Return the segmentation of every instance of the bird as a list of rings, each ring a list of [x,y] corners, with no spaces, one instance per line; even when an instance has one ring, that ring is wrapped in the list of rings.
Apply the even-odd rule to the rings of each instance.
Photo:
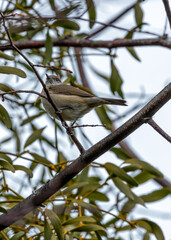
[[[51,98],[58,110],[59,110],[62,117],[65,121],[73,121],[72,125],[80,118],[82,117],[94,108],[105,104],[127,106],[126,101],[122,99],[104,98],[98,97],[78,88],[62,83],[60,79],[55,75],[47,75],[46,73],[47,79],[46,77],[46,82],[45,84]],[[42,97],[41,100],[44,107],[47,113],[51,115],[53,117],[58,119],[58,117],[53,107],[50,102],[46,99]],[[43,89],[41,95],[42,93],[45,97],[46,96],[45,92]]]

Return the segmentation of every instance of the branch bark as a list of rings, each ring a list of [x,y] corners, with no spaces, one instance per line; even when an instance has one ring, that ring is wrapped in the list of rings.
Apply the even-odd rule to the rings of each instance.
[[[163,0],[163,2],[167,16],[169,21],[170,27],[171,29],[171,12],[168,0]]]
[[[136,40],[130,39],[118,39],[111,41],[95,41],[84,39],[69,39],[57,40],[53,40],[53,46],[57,46],[62,47],[60,46],[71,47],[76,47],[85,48],[83,47],[92,48],[106,48],[110,49],[114,48],[127,47],[148,46],[160,46],[165,47],[169,49],[171,49],[171,41],[165,39],[159,38],[151,38],[147,39],[134,39]],[[22,42],[14,42],[14,45],[19,49],[41,48],[45,46],[45,41],[24,41]],[[11,45],[12,44],[3,44],[5,45],[0,45],[0,50],[5,51],[3,50],[8,50],[13,49]]]
[[[6,213],[0,216],[0,230],[2,230],[10,225],[16,221],[24,217],[25,215],[39,206],[62,187],[88,165],[115,145],[121,141],[128,136],[138,128],[144,123],[145,123],[147,118],[151,118],[159,109],[171,99],[171,83],[170,83],[144,107],[136,114],[129,120],[116,130],[87,150],[67,167],[52,179],[43,186],[37,190],[31,195],[27,198],[15,206]]]

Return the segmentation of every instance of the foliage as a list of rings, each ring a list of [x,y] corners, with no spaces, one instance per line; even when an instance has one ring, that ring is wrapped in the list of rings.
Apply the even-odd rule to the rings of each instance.
[[[152,165],[130,155],[120,147],[111,148],[111,158],[105,163],[94,162],[86,168],[78,175],[70,181],[59,191],[46,201],[43,205],[0,233],[0,239],[57,239],[125,239],[123,232],[128,231],[132,234],[137,233],[142,228],[140,239],[150,239],[151,234],[158,240],[164,239],[162,230],[156,223],[147,218],[138,218],[133,215],[137,205],[145,207],[146,203],[153,202],[163,199],[171,193],[170,188],[164,187],[141,196],[135,192],[137,188],[155,178],[163,178],[163,174]],[[4,133],[0,143],[1,189],[0,211],[4,213],[28,196],[27,189],[33,191],[54,176],[69,164],[71,157],[70,152],[73,141],[65,132],[60,123],[51,119],[42,108],[40,100],[36,95],[32,94],[13,92],[13,94],[3,96],[0,106],[0,126]],[[40,75],[44,78],[46,72],[59,75],[61,79],[77,87],[78,74],[60,70],[60,68],[68,68],[68,64],[74,69],[76,59],[71,46],[53,47],[53,41],[57,39],[61,41],[66,40],[91,38],[91,33],[85,31],[81,24],[84,19],[81,14],[85,12],[89,30],[96,30],[97,4],[94,0],[75,1],[28,1],[24,0],[12,1],[7,0],[3,6],[3,12],[8,29],[14,43],[21,43],[39,39],[44,39],[44,47],[40,48],[35,46],[21,50],[34,65],[44,65],[44,68],[38,69]],[[4,81],[0,83],[0,92],[8,92],[22,89],[41,91],[41,87],[31,66],[22,57],[19,53],[12,49],[8,51],[0,51],[0,70],[1,76],[5,76]],[[100,77],[110,88],[113,95],[124,97],[122,86],[124,81],[116,63],[116,54],[110,49],[104,51],[96,49],[97,54],[109,57],[111,70],[108,77],[91,67],[92,71]],[[131,29],[127,29],[124,39],[132,39],[135,33],[143,30],[143,14],[141,0],[131,7],[134,11],[134,25]],[[110,131],[114,128],[112,119],[118,117],[117,113],[105,105],[95,110],[102,124],[106,124],[106,130]],[[3,22],[1,17],[1,27],[0,38],[5,45],[9,42],[7,33],[3,29]],[[91,139],[80,128],[75,132],[91,146]],[[127,47],[128,53],[137,61],[141,60],[135,51],[134,47]],[[87,51],[81,50],[80,55],[86,58]],[[48,134],[51,125],[53,128],[53,134]],[[113,163],[118,158],[119,164]],[[52,15],[53,18],[45,18]]]

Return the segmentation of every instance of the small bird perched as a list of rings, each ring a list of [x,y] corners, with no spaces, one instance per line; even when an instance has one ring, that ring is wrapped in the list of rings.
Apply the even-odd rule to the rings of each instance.
[[[74,122],[90,111],[94,108],[100,106],[104,104],[118,105],[127,106],[125,100],[108,98],[101,98],[93,95],[87,92],[69,85],[63,84],[60,80],[56,75],[52,75],[48,76],[47,74],[46,85],[46,86],[52,100],[61,113],[62,116],[64,120],[68,121],[72,121]],[[41,100],[46,111],[53,117],[58,118],[53,107],[52,106],[45,98],[41,98]],[[46,95],[43,89],[41,94]]]

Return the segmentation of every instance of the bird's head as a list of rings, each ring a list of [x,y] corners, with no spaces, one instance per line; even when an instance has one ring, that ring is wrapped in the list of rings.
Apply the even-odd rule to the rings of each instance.
[[[46,82],[47,86],[49,84],[57,84],[55,85],[60,84],[62,83],[60,79],[55,75],[50,75],[46,74],[47,78],[46,77]]]

